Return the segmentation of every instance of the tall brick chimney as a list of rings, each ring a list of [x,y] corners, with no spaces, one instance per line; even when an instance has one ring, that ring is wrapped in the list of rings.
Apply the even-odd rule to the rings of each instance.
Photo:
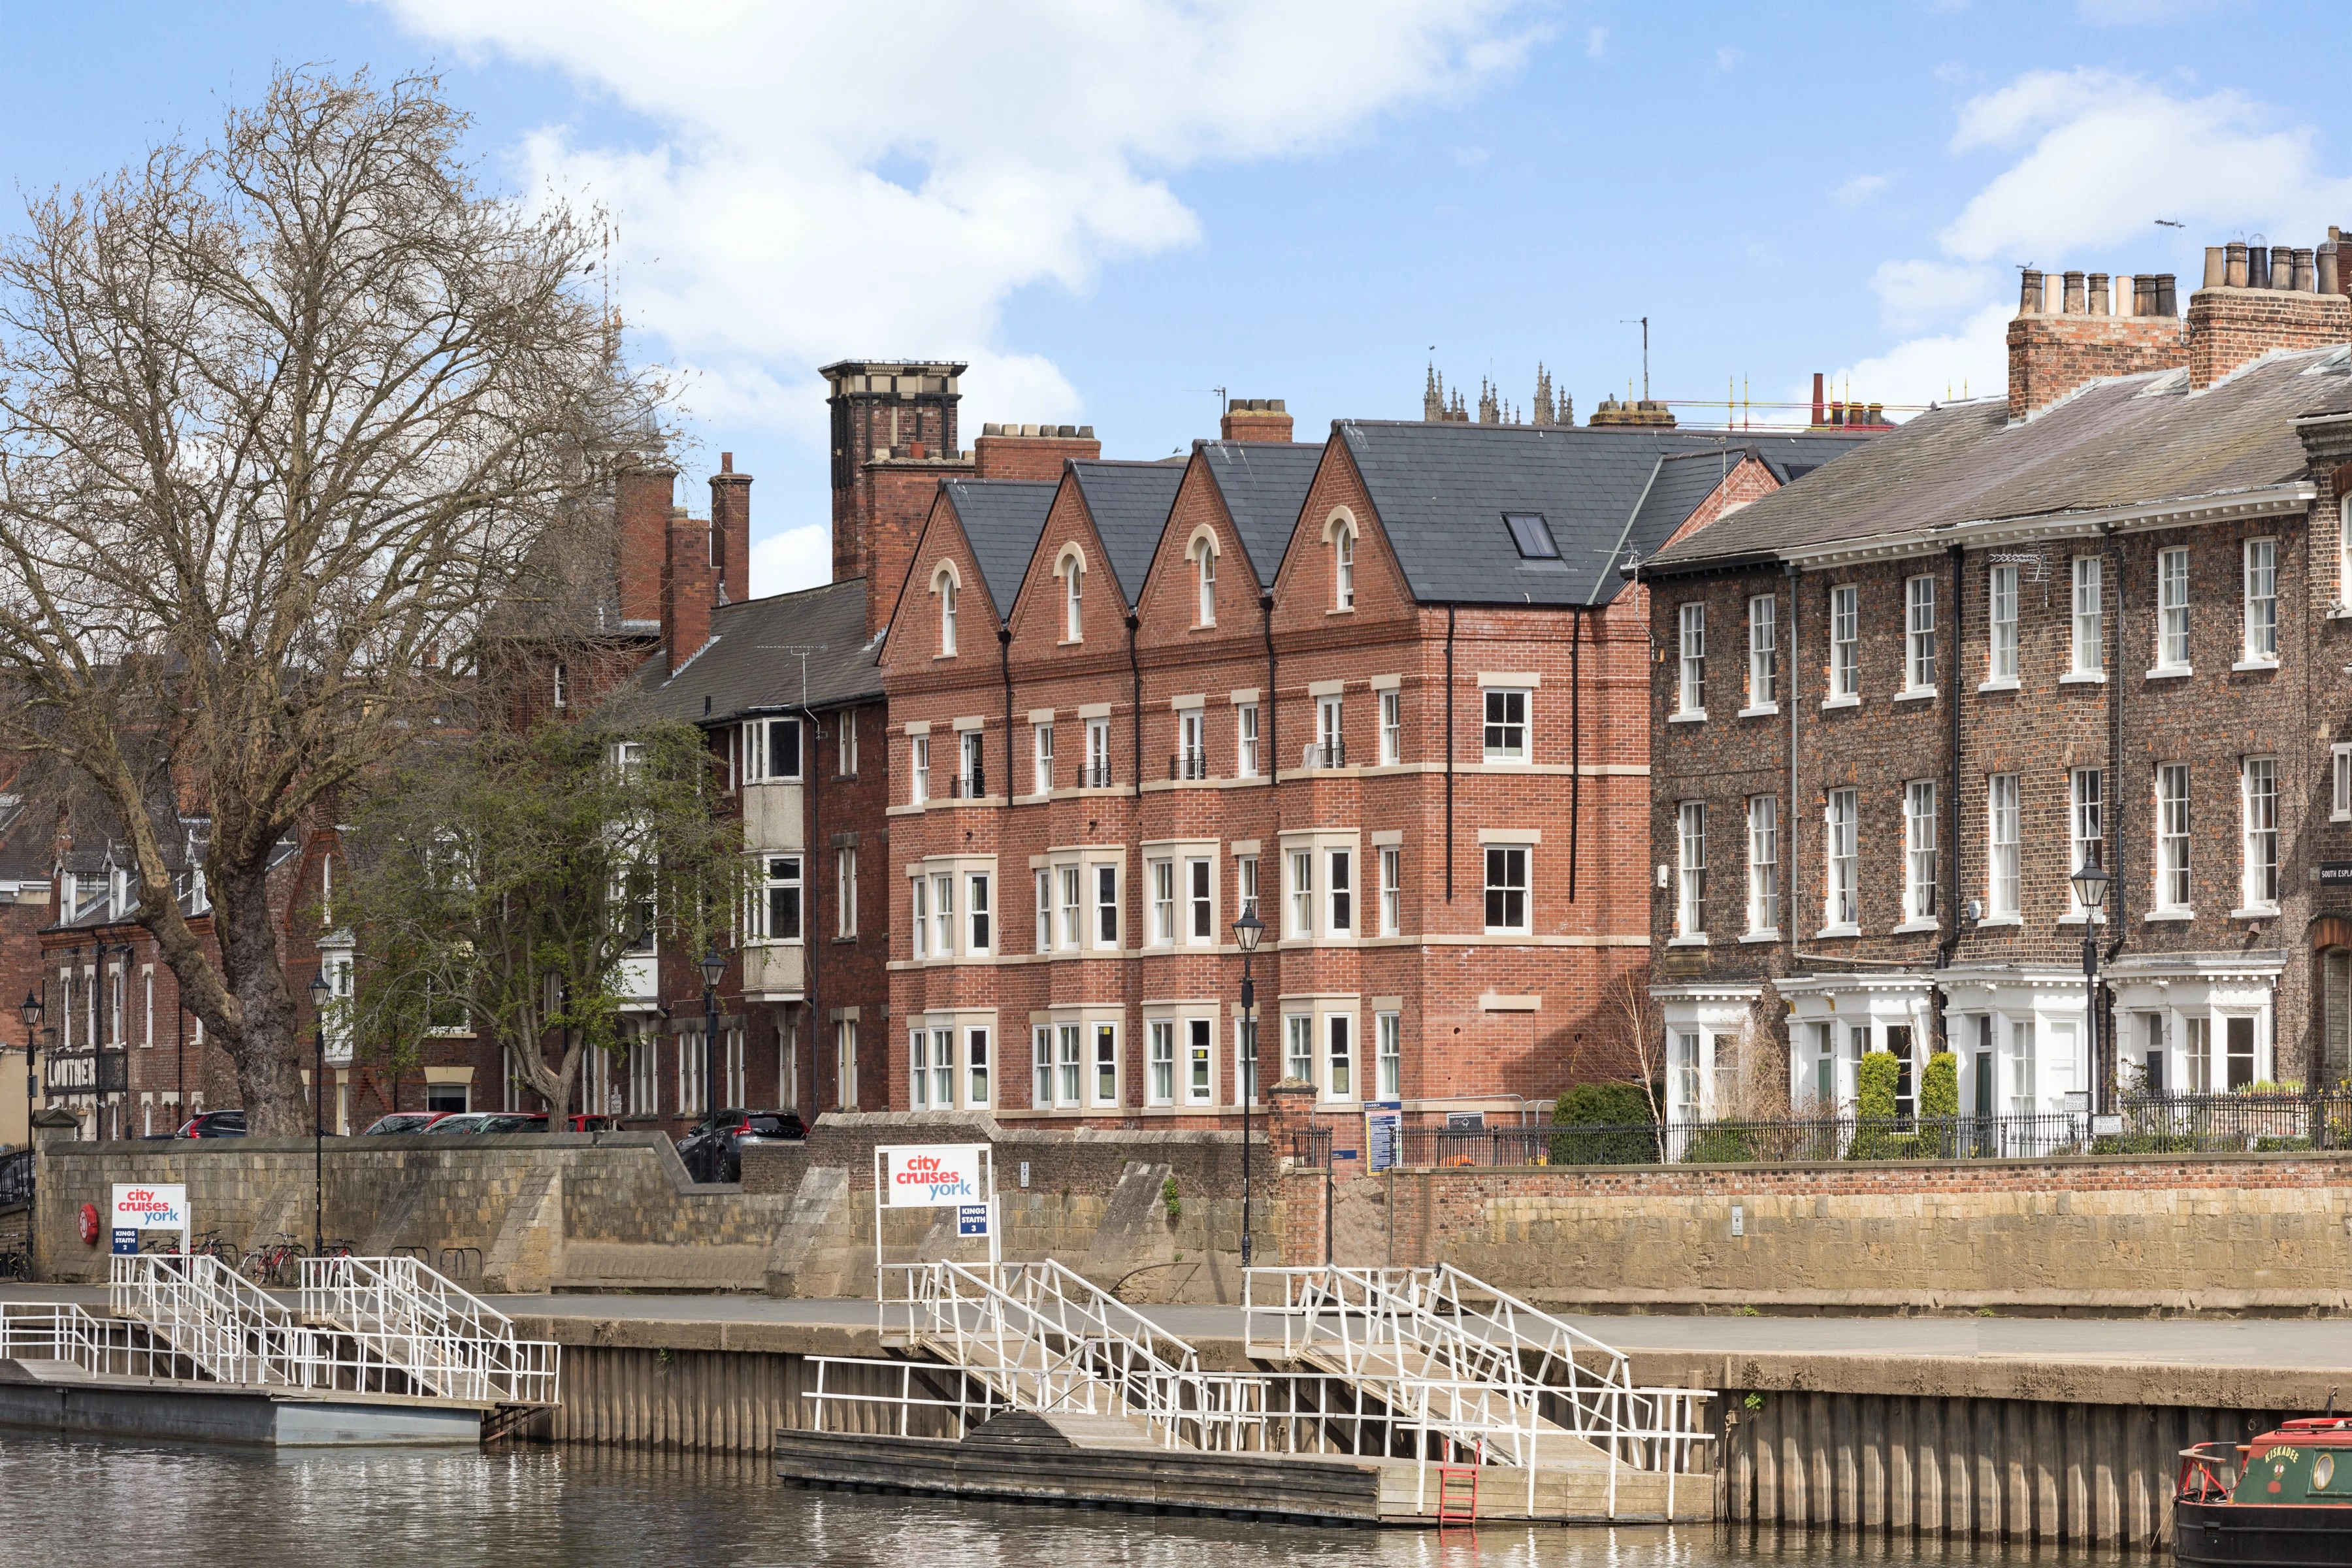
[[[984,479],[1007,479],[1058,482],[1066,460],[1092,460],[1100,458],[1101,445],[1091,426],[1004,424],[986,424],[974,447],[975,477]]]
[[[720,603],[739,602],[751,597],[748,565],[749,494],[753,476],[734,472],[731,452],[721,452],[719,472],[709,479],[711,563],[718,574],[718,596]]]
[[[1284,399],[1232,399],[1221,422],[1221,435],[1226,441],[1258,441],[1288,443],[1293,440],[1293,420],[1286,412]]]
[[[710,523],[692,518],[682,508],[672,510],[667,519],[665,556],[660,583],[659,618],[669,673],[673,674],[704,647],[709,640],[718,575],[712,564]]]
[[[2203,389],[2272,351],[2312,348],[2352,341],[2352,300],[2337,290],[2344,281],[2338,255],[2284,247],[2250,252],[2242,242],[2234,242],[2207,249],[2205,284],[2189,300],[2187,326],[2187,362],[2191,389]]]
[[[895,598],[940,479],[974,471],[958,444],[957,419],[962,362],[842,361],[821,368],[829,384],[832,418],[834,579],[866,578],[868,631],[877,630]]]
[[[2020,310],[2008,329],[2010,417],[2021,419],[2092,380],[2175,368],[2188,362],[2181,324],[2175,313],[2173,276],[2136,279],[2128,313],[2111,311],[2107,274],[2062,273],[2057,308],[2053,310],[2044,273],[2029,268],[2022,272]]]
[[[676,469],[664,462],[620,469],[615,478],[616,568],[622,620],[648,626],[661,620],[667,528],[675,500]]]

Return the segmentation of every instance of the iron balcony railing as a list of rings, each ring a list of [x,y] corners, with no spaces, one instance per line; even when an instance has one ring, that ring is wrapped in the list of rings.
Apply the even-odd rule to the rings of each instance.
[[[1303,771],[1339,769],[1347,766],[1344,742],[1337,739],[1308,743],[1304,749],[1301,764]]]
[[[1108,761],[1098,763],[1080,764],[1078,771],[1078,788],[1108,788],[1112,786],[1111,767]]]
[[[967,799],[982,799],[986,794],[984,769],[976,764],[968,771],[950,776],[950,798]]]
[[[1204,750],[1188,750],[1171,755],[1170,762],[1170,778],[1175,781],[1200,781],[1209,778],[1207,756]]]
[[[1406,1127],[1397,1132],[1397,1163],[1412,1167],[1563,1165],[1595,1166],[1688,1163],[1793,1163],[1895,1160],[2037,1159],[2073,1156],[2170,1156],[2185,1154],[2331,1152],[2352,1148],[2352,1092],[2127,1096],[2114,1113],[2095,1116],[2086,1111],[1870,1119],[1849,1116],[1464,1129]],[[1293,1132],[1290,1155],[1297,1163],[1320,1168],[1331,1161],[1331,1130],[1313,1129]]]

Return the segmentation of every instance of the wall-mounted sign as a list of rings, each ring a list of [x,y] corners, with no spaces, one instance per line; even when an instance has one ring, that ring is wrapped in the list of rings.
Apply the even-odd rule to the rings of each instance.
[[[128,1057],[121,1051],[97,1051],[68,1054],[52,1053],[46,1057],[45,1082],[48,1094],[62,1096],[124,1093],[128,1086]]]
[[[940,1145],[929,1146],[880,1147],[876,1150],[882,1205],[888,1207],[927,1207],[959,1206],[984,1202],[990,1195],[982,1173],[986,1145]]]
[[[2317,880],[2324,886],[2352,886],[2352,861],[2324,861],[2319,863],[2317,869]]]

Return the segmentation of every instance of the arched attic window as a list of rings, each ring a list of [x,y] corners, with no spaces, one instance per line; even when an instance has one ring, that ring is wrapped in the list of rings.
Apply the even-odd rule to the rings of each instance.
[[[1192,541],[1189,552],[1195,566],[1197,589],[1196,624],[1205,626],[1214,625],[1216,620],[1215,591],[1216,587],[1217,550],[1214,537],[1204,529]]]
[[[1083,557],[1076,544],[1065,546],[1056,564],[1056,573],[1065,578],[1065,642],[1083,641],[1083,585],[1087,568]]]
[[[1355,562],[1357,529],[1351,515],[1342,510],[1334,512],[1326,526],[1326,536],[1334,552],[1334,608],[1340,610],[1353,609],[1355,600]]]
[[[957,602],[960,586],[952,563],[942,563],[935,574],[933,589],[939,599],[940,614],[940,658],[952,657],[958,652],[957,631]]]

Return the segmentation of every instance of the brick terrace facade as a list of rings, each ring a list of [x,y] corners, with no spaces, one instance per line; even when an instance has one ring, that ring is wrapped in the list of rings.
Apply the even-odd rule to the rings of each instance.
[[[1910,1068],[1937,1041],[1958,1053],[1964,1112],[2048,1115],[2126,1079],[2176,1092],[2342,1078],[2352,1069],[2352,880],[2322,882],[2321,867],[2352,860],[2352,643],[2342,606],[2352,599],[2340,515],[2352,384],[2337,344],[2352,335],[2352,305],[2312,289],[2207,288],[2178,320],[2103,321],[2068,273],[2064,310],[2043,310],[2038,275],[2012,333],[2011,396],[1932,412],[1865,454],[1653,563],[1653,862],[1657,868],[1652,921],[1672,1104],[1686,1117],[1853,1103],[1859,1056],[1891,1049]],[[2087,858],[2115,875],[2103,921],[2098,1061],[2084,1029],[2084,919],[2067,879]],[[2077,352],[2119,326],[2143,341],[2121,368]],[[1685,653],[1696,648],[1704,695],[1686,696]]]
[[[1415,1119],[1469,1110],[1510,1113],[1581,1077],[1621,1073],[1601,1002],[1609,982],[1643,968],[1644,606],[1605,566],[1641,512],[1648,546],[1780,481],[1767,462],[1709,438],[1698,483],[1662,525],[1637,503],[1685,441],[1566,429],[1345,425],[1321,449],[1234,437],[1289,435],[1287,416],[1237,405],[1225,436],[1177,465],[1066,464],[1051,493],[944,486],[909,569],[882,658],[891,719],[891,1107],[992,1109],[999,1118],[1122,1126],[1210,1127],[1239,1116],[1242,959],[1232,929],[1252,890],[1267,931],[1255,962],[1262,1089],[1286,1077],[1310,1082],[1340,1150],[1360,1147],[1366,1103],[1387,1100]],[[1598,543],[1573,552],[1577,603],[1522,600],[1517,554],[1486,585],[1439,595],[1397,551],[1399,462],[1413,482],[1478,491],[1465,508],[1509,552],[1504,509],[1547,507],[1565,546],[1581,463],[1604,460],[1634,467]]]

